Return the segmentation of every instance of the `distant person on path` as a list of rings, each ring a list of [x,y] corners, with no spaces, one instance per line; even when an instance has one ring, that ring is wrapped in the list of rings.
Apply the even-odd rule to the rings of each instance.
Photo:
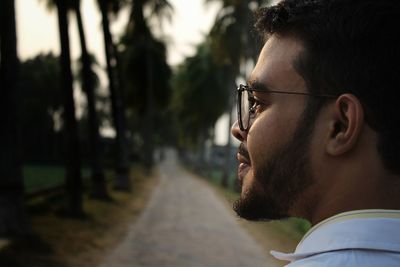
[[[238,120],[232,127],[232,133],[241,143],[238,153],[238,174],[242,190],[240,198],[233,207],[239,216],[251,220],[272,220],[290,217],[300,217],[309,220],[313,227],[305,236],[293,253],[271,252],[277,259],[289,261],[289,267],[346,266],[380,267],[400,266],[400,47],[400,0],[285,0],[274,6],[261,9],[258,13],[257,27],[266,39],[257,63],[246,85],[240,85],[238,89]]]

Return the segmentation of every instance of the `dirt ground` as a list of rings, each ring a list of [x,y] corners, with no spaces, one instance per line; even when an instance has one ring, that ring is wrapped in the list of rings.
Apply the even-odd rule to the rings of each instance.
[[[60,216],[57,211],[59,199],[40,199],[30,204],[31,221],[33,230],[35,235],[27,241],[14,243],[0,250],[0,266],[15,267],[93,267],[98,265],[110,249],[116,246],[123,238],[128,230],[128,226],[137,218],[147,202],[152,191],[158,181],[158,173],[154,172],[150,177],[145,177],[141,168],[135,168],[131,174],[133,186],[132,192],[126,193],[111,191],[112,201],[106,202],[93,200],[87,197],[84,201],[84,209],[87,215],[84,219],[73,219]]]
[[[0,266],[15,267],[96,267],[106,260],[107,256],[125,239],[132,226],[139,217],[149,200],[154,188],[160,183],[160,173],[154,171],[152,177],[146,177],[139,167],[131,175],[133,179],[133,191],[129,193],[112,192],[113,202],[104,202],[86,199],[84,208],[87,213],[87,217],[79,220],[60,217],[57,213],[57,199],[48,201],[41,203],[39,199],[30,208],[32,215],[31,221],[36,236],[31,240],[22,244],[17,243],[0,250]],[[269,250],[276,250],[286,252],[292,251],[301,236],[294,228],[295,222],[276,222],[250,223],[244,220],[236,219],[240,224],[260,246],[267,257],[277,266],[284,266],[282,262],[272,259],[269,255]],[[232,213],[231,204],[237,196],[212,185],[213,190],[225,205],[227,210]],[[206,180],[199,178],[197,180],[209,187],[210,185]]]
[[[159,185],[155,190],[144,212],[132,226],[126,237],[109,255],[99,267],[154,267],[158,266],[167,267],[240,267],[249,266],[254,267],[277,266],[272,259],[237,221],[230,208],[225,206],[222,199],[218,197],[216,192],[207,183],[203,183],[195,178],[193,174],[183,169],[177,159],[176,153],[170,149],[166,154],[166,160],[159,164],[160,180]]]

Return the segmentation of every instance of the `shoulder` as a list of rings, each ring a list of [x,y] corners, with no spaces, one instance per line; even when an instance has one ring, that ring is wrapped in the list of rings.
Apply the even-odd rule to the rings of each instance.
[[[318,267],[322,266],[326,267],[349,266],[355,267],[359,266],[366,267],[374,267],[379,266],[392,267],[399,266],[400,260],[400,253],[393,252],[379,251],[361,249],[344,249],[346,250],[330,251],[332,252],[321,253],[298,260],[291,263],[286,266],[289,267]]]

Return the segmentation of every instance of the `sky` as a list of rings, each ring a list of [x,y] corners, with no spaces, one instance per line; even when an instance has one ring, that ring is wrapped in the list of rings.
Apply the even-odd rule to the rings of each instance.
[[[168,62],[172,65],[177,65],[187,56],[193,55],[195,51],[195,46],[200,43],[208,32],[212,25],[220,4],[215,3],[206,5],[204,0],[169,0],[173,7],[174,11],[171,23],[164,22],[162,28],[158,32],[158,36],[168,41]],[[60,50],[59,46],[58,22],[56,14],[56,10],[48,10],[45,4],[47,0],[16,0],[16,15],[18,46],[18,54],[21,60],[25,60],[33,57],[40,53],[45,53],[52,52],[58,55]],[[105,61],[103,41],[103,37],[101,29],[101,17],[96,4],[96,0],[81,0],[81,9],[87,41],[88,49],[91,53],[94,53],[100,65],[105,67]],[[79,58],[80,52],[79,42],[77,28],[74,18],[70,17],[70,27],[69,27],[71,47],[71,55],[73,59]],[[130,11],[126,10],[121,12],[118,18],[114,19],[111,25],[111,30],[116,40],[122,35]],[[216,123],[216,143],[222,145],[227,142],[228,117],[225,115]],[[79,90],[75,90],[76,92],[75,98],[79,100],[83,98]],[[100,79],[102,84],[106,84],[105,75],[100,73]],[[112,131],[105,130],[102,134],[112,135]],[[77,111],[79,117],[80,111]]]
[[[204,36],[208,32],[214,21],[219,5],[215,3],[211,4],[204,4],[205,0],[170,0],[174,10],[173,17],[171,23],[164,22],[162,37],[169,41],[168,50],[168,62],[173,65],[181,62],[184,57],[194,53],[194,46],[202,41]],[[45,2],[48,0],[16,0],[17,31],[18,41],[18,50],[20,58],[24,59],[35,56],[40,52],[47,52],[52,51],[57,54],[59,53],[59,40],[56,10],[47,10]],[[82,0],[81,8],[84,22],[85,32],[87,36],[88,49],[94,53],[103,66],[105,62],[103,54],[104,49],[102,40],[101,19],[95,0]],[[80,54],[77,29],[74,18],[70,17],[71,54],[73,58],[77,58]],[[116,39],[123,33],[128,17],[129,10],[124,10],[119,16],[111,25],[111,29]]]

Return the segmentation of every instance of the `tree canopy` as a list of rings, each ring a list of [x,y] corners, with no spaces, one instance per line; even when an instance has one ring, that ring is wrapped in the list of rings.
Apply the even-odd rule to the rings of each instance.
[[[199,138],[204,138],[208,136],[210,128],[212,128],[216,121],[226,109],[228,102],[228,90],[226,90],[226,71],[217,64],[213,57],[210,44],[206,42],[197,46],[197,53],[193,56],[186,59],[182,65],[178,67],[173,83],[173,95],[171,103],[171,107],[175,114],[176,124],[179,130],[180,137],[183,142],[196,143]]]

